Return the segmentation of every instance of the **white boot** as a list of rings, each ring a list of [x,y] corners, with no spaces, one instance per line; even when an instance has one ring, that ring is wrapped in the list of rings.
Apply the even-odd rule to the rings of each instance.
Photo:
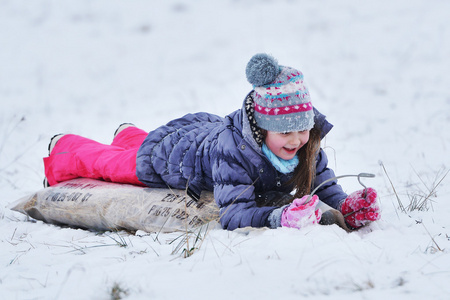
[[[52,151],[56,144],[59,140],[60,139],[65,135],[63,134],[56,134],[58,135],[54,135],[51,139],[48,146],[48,155],[50,156]],[[45,188],[50,186],[46,177],[45,176],[43,183],[43,184]]]
[[[49,149],[48,155],[51,155],[51,153],[56,144],[59,140],[60,139],[65,135],[63,134],[58,134],[54,135],[51,139],[48,147],[48,151]]]
[[[136,126],[132,123],[122,123],[116,130],[114,134],[114,138],[122,131],[127,128],[130,127],[134,127]]]

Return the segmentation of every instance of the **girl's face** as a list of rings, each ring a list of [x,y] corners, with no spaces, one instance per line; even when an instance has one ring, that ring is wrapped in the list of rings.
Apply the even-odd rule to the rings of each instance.
[[[283,133],[275,132],[271,131],[267,131],[265,142],[268,148],[277,156],[285,160],[293,159],[299,149],[308,142],[310,130],[305,131],[289,132]]]

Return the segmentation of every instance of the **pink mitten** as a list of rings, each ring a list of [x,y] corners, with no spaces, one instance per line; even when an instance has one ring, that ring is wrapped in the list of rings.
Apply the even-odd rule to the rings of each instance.
[[[341,207],[341,211],[344,216],[345,220],[350,226],[354,228],[358,228],[363,226],[370,222],[375,221],[380,219],[380,210],[379,206],[377,202],[377,192],[372,188],[368,188],[364,190],[357,191],[349,195],[344,201]]]
[[[310,195],[306,195],[301,198],[294,199],[292,203],[283,211],[281,218],[281,225],[285,227],[297,228],[298,229],[302,228],[308,225],[315,224],[321,219],[321,211],[315,208],[319,202],[318,196],[314,195],[307,204],[305,203],[309,196]]]

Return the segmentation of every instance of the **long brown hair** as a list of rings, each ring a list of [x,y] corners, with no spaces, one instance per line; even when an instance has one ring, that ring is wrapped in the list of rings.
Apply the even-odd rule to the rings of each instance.
[[[316,170],[316,157],[320,149],[320,131],[315,125],[310,131],[309,141],[299,150],[297,154],[299,158],[299,165],[295,168],[293,177],[289,183],[294,185],[296,191],[294,197],[299,198],[305,195],[310,194],[313,183],[315,178]]]

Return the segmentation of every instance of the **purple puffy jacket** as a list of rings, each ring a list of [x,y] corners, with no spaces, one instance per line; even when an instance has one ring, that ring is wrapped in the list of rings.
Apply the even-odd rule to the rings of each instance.
[[[136,172],[140,181],[151,187],[169,187],[179,189],[188,189],[192,195],[199,195],[202,190],[213,191],[216,202],[220,209],[222,228],[230,230],[247,226],[258,227],[269,226],[268,217],[276,207],[270,206],[259,207],[256,202],[256,195],[271,191],[290,193],[293,187],[287,183],[292,176],[279,173],[264,155],[253,137],[246,111],[244,107],[224,117],[206,113],[188,114],[150,132],[138,151]],[[347,196],[334,180],[320,188],[317,194],[322,201],[335,208]],[[317,158],[315,186],[334,176],[334,172],[327,167],[328,159],[321,148]],[[315,121],[321,129],[322,138],[331,130],[332,125],[326,121],[325,116],[315,110]]]

